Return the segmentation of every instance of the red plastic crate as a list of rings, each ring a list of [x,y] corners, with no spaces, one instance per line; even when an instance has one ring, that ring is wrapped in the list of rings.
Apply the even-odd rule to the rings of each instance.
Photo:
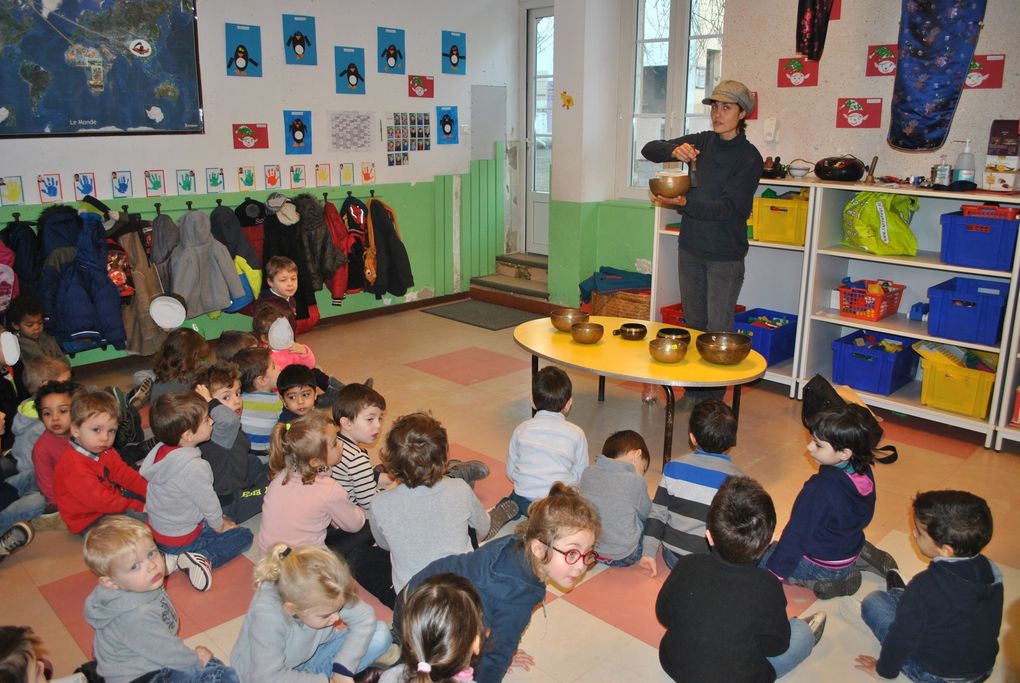
[[[683,311],[683,303],[676,303],[671,305],[660,307],[660,315],[663,323],[682,327],[685,323],[685,317]],[[735,308],[735,315],[746,311],[746,307],[739,304]]]
[[[969,205],[965,204],[961,206],[962,216],[968,216],[992,218],[1007,220],[1016,220],[1020,215],[1020,208],[1014,207],[1005,207],[993,205]]]
[[[839,314],[843,316],[875,321],[895,314],[898,310],[905,286],[885,281],[869,280],[854,282],[851,286],[842,286],[838,288],[840,295],[840,307]],[[883,294],[873,293],[868,292],[868,285],[881,284],[883,289]]]

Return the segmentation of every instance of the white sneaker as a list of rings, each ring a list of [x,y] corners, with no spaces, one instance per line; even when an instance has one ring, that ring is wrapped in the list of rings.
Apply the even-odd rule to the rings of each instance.
[[[207,557],[199,553],[193,552],[185,552],[175,556],[175,568],[185,573],[192,586],[200,592],[208,591],[212,586],[212,572],[211,565]]]

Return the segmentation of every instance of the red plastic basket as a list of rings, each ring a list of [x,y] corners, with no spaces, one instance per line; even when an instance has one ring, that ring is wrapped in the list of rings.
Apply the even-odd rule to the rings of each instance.
[[[1020,217],[1020,208],[1012,207],[1003,207],[995,205],[973,205],[963,204],[961,207],[962,216],[974,216],[1007,220],[1012,221]]]
[[[839,314],[843,316],[875,321],[886,317],[895,314],[898,310],[905,286],[886,281],[868,280],[853,283],[854,286],[842,286],[838,288],[840,295],[840,307]],[[883,294],[868,292],[868,285],[881,285]]]

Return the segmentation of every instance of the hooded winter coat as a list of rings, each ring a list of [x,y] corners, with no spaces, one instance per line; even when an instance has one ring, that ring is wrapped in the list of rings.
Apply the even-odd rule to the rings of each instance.
[[[233,299],[241,298],[245,293],[231,257],[226,247],[212,237],[209,217],[202,212],[193,210],[185,213],[181,220],[181,242],[170,255],[171,291],[183,297],[187,306],[187,317],[191,318],[228,307]]]
[[[215,530],[223,526],[223,513],[213,486],[213,475],[209,463],[202,459],[198,447],[172,447],[159,443],[150,451],[141,464],[139,472],[148,482],[146,498],[146,508],[149,524],[158,535],[157,541],[167,537],[179,538],[191,534],[203,521]]]
[[[387,293],[397,296],[403,296],[414,283],[408,253],[398,234],[395,214],[393,209],[380,200],[373,198],[368,202],[369,214],[369,230],[374,232],[374,239],[377,261],[377,276],[375,282],[365,288],[376,296],[377,300]]]
[[[242,257],[251,268],[261,268],[261,260],[242,232],[240,222],[235,212],[225,206],[221,205],[214,209],[210,216],[212,236],[225,246],[232,257]]]
[[[135,295],[129,303],[124,306],[122,315],[127,336],[127,346],[129,351],[141,355],[151,355],[160,349],[168,333],[160,328],[152,319],[149,309],[152,299],[163,292],[155,266],[146,255],[141,232],[137,230],[129,230],[116,239],[127,254],[132,266],[132,278],[135,289]]]
[[[310,317],[310,307],[316,306],[315,291],[311,286],[311,274],[300,237],[300,218],[292,223],[287,216],[291,212],[282,210],[268,216],[265,222],[264,263],[269,261],[273,256],[283,256],[291,259],[296,264],[298,272],[298,289],[294,296],[296,307],[296,318],[300,321]],[[263,293],[269,287],[267,281]],[[315,318],[318,319],[317,309]]]
[[[143,592],[116,590],[97,585],[85,601],[84,618],[95,631],[93,651],[98,663],[98,673],[109,683],[128,683],[144,674],[166,668],[184,671],[198,670],[202,665],[196,652],[186,646],[178,636],[179,618],[164,588]]]
[[[301,217],[298,232],[308,268],[311,290],[316,291],[322,289],[325,280],[331,277],[347,260],[333,242],[325,222],[323,207],[316,198],[308,194],[301,194],[294,198],[294,203]]]
[[[171,276],[170,259],[172,252],[180,245],[181,235],[180,229],[170,216],[161,213],[153,220],[152,225],[151,260],[155,268],[163,292],[171,292]]]

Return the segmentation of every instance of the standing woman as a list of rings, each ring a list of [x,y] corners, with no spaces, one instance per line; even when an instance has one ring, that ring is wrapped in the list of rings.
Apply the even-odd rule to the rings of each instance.
[[[753,111],[755,102],[749,89],[743,83],[723,79],[702,103],[711,106],[712,130],[696,133],[671,140],[652,141],[643,146],[642,155],[650,161],[661,163],[679,160],[688,163],[697,160],[697,184],[685,195],[674,198],[655,196],[656,203],[674,206],[682,216],[678,244],[678,263],[679,285],[687,326],[702,331],[732,331],[734,322],[734,310],[744,278],[744,258],[748,250],[746,222],[751,212],[753,199],[764,165],[760,152],[746,139],[746,117]],[[722,397],[724,388],[686,391],[697,401]]]

